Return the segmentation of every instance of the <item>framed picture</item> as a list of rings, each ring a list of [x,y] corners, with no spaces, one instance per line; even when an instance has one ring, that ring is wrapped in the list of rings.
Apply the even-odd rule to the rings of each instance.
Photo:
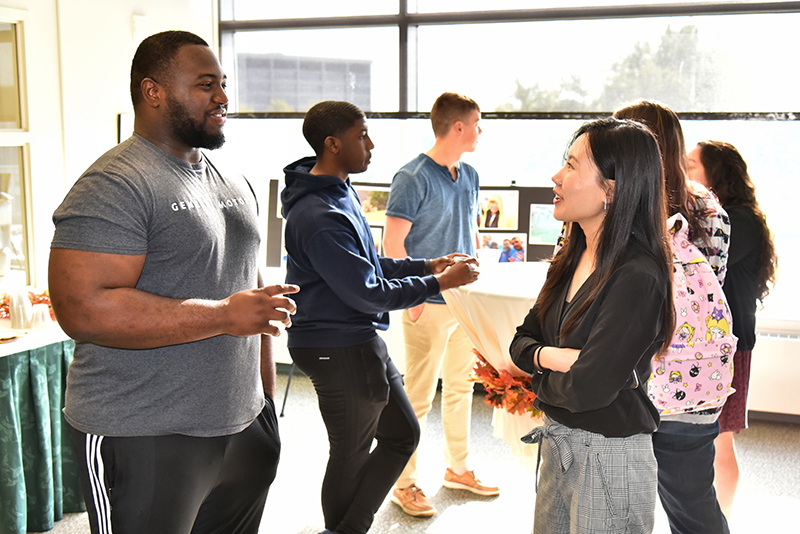
[[[383,227],[379,226],[370,226],[377,254],[379,255],[383,255],[383,247],[382,243],[383,233]]]
[[[383,184],[353,183],[353,187],[358,195],[361,202],[361,206],[367,220],[371,226],[384,226],[386,217],[386,206],[389,194],[389,186]]]
[[[481,232],[482,247],[478,250],[477,254],[480,261],[490,263],[498,262],[502,263],[509,262],[518,262],[527,260],[526,247],[525,245],[527,238],[526,234],[522,232]]]
[[[515,230],[518,228],[519,216],[519,191],[515,189],[503,188],[505,189],[481,189],[479,193],[479,201],[480,205],[477,219],[477,223],[479,230]]]
[[[132,136],[133,135],[134,127],[134,119],[135,117],[133,113],[119,113],[117,122],[118,136],[118,144]]]
[[[552,218],[553,200],[553,189],[548,187],[520,187],[520,213],[521,225],[520,230],[526,231],[526,261],[533,261],[548,260],[552,258],[555,243],[561,228],[561,223]]]
[[[552,204],[531,204],[530,207],[528,237],[528,244],[533,245],[545,245],[554,246],[559,236],[563,223],[555,219],[553,215],[554,205]]]

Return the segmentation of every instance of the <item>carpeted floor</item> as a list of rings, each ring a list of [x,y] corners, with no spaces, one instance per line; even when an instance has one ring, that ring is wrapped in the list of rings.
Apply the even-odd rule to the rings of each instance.
[[[491,409],[482,402],[482,395],[476,394],[473,402],[472,467],[484,482],[501,486],[501,495],[497,497],[479,497],[466,492],[444,488],[441,484],[445,469],[442,463],[442,436],[437,396],[421,445],[420,470],[423,475],[419,483],[439,512],[429,519],[411,518],[387,499],[378,514],[370,533],[375,534],[465,534],[494,532],[527,534],[531,531],[535,498],[534,478],[502,442],[492,436]],[[319,490],[327,458],[327,438],[317,408],[315,395],[308,379],[298,372],[292,381],[284,416],[280,421],[283,446],[279,472],[268,499],[260,534],[315,534],[323,528],[323,521],[319,503]],[[742,472],[734,515],[729,519],[733,534],[758,531],[768,533],[790,532],[797,528],[792,513],[800,508],[800,424],[777,423],[755,420],[736,440]],[[89,534],[86,514],[75,514],[57,523],[52,534]],[[658,509],[655,534],[668,534],[669,530],[664,512]],[[280,372],[278,401],[282,403],[287,377],[286,372]]]

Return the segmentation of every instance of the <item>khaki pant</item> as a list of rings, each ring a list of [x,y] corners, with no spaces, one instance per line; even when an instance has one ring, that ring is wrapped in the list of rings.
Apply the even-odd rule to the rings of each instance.
[[[423,429],[435,395],[438,379],[441,373],[443,385],[442,394],[442,417],[445,439],[445,462],[449,468],[459,469],[467,466],[468,447],[473,391],[473,383],[469,378],[476,361],[472,344],[446,305],[426,303],[421,316],[416,322],[412,322],[408,310],[403,310],[403,324],[406,353],[405,389],[420,424]],[[405,488],[417,482],[417,452],[415,452],[396,483],[396,487]]]

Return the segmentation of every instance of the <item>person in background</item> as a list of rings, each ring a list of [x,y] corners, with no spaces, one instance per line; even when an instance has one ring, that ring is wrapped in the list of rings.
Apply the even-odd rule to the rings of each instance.
[[[729,530],[726,518],[720,508],[714,489],[714,441],[719,433],[719,415],[721,407],[675,415],[662,416],[659,428],[653,435],[653,446],[658,465],[659,495],[673,534],[703,533],[712,534],[727,534]],[[685,141],[678,116],[665,105],[650,101],[641,101],[614,112],[615,117],[639,121],[645,124],[657,135],[663,163],[664,184],[668,205],[668,216],[679,213],[688,221],[690,238],[709,262],[721,283],[725,281],[730,231],[728,216],[712,193],[695,182],[687,181]]]
[[[484,224],[485,228],[498,228],[501,216],[501,208],[500,206],[502,201],[499,196],[494,196],[488,201],[487,208],[485,215]]]
[[[551,179],[554,183],[554,217],[570,225],[569,237],[550,265],[545,282],[535,304],[516,332],[509,351],[516,366],[532,375],[531,385],[536,395],[535,406],[543,412],[544,426],[536,427],[523,441],[538,442],[542,468],[536,493],[534,533],[607,532],[652,533],[657,490],[657,469],[651,438],[660,418],[645,389],[654,355],[667,348],[675,324],[671,279],[671,255],[665,239],[666,206],[658,144],[650,130],[635,121],[604,119],[584,124],[574,135],[564,167]]]
[[[723,288],[733,316],[733,330],[739,341],[733,359],[734,372],[732,387],[737,391],[727,399],[719,418],[720,434],[715,441],[715,488],[724,514],[730,515],[739,478],[739,469],[734,446],[734,435],[747,428],[747,409],[751,356],[756,339],[756,311],[758,302],[763,302],[776,278],[777,256],[771,232],[756,197],[756,191],[747,169],[747,164],[734,146],[724,142],[708,140],[699,143],[688,153],[687,164],[689,178],[705,186],[716,195],[730,219],[731,233],[726,279]]]
[[[369,136],[364,112],[349,102],[326,101],[311,106],[303,121],[303,135],[317,155],[296,161],[285,168],[286,186],[281,194],[283,214],[286,220],[287,282],[304,288],[297,295],[298,312],[288,333],[288,347],[294,363],[311,379],[318,396],[319,407],[328,433],[330,453],[322,488],[322,505],[327,533],[364,534],[370,529],[374,515],[417,446],[420,434],[417,418],[403,389],[402,378],[376,331],[389,328],[389,311],[414,306],[444,290],[475,281],[478,275],[476,259],[454,254],[431,260],[384,258],[376,254],[372,233],[348,176],[366,171],[374,146]]]
[[[204,40],[189,32],[171,31],[148,36],[139,46],[132,61],[130,87],[135,114],[134,135],[102,156],[79,178],[53,216],[55,227],[49,266],[49,285],[53,308],[63,330],[77,342],[67,379],[65,417],[70,426],[91,532],[182,533],[257,533],[269,488],[276,474],[280,445],[274,403],[275,373],[270,335],[279,335],[278,322],[288,325],[296,304],[284,295],[298,291],[297,286],[261,286],[258,270],[259,235],[256,198],[248,182],[240,175],[219,171],[203,150],[222,147],[227,104],[226,79],[217,58]]]
[[[514,252],[511,246],[511,240],[507,239],[503,239],[503,246],[499,260],[499,262],[509,262],[509,258]]]
[[[525,262],[525,252],[522,240],[515,236],[511,238],[510,242],[512,249],[508,255],[508,262]]]
[[[464,153],[474,151],[481,133],[479,105],[473,100],[457,93],[444,93],[437,98],[430,114],[435,137],[434,146],[405,165],[395,174],[390,188],[384,237],[384,251],[393,258],[418,257],[435,257],[456,252],[472,256],[480,242],[475,224],[480,204],[478,200],[479,180],[476,170],[460,160]],[[498,495],[499,488],[482,484],[468,466],[469,438],[473,391],[470,375],[476,362],[472,344],[445,303],[441,293],[429,297],[424,303],[403,311],[403,326],[406,349],[405,388],[420,424],[424,425],[435,395],[440,374],[442,378],[442,419],[445,437],[445,487],[465,490],[481,495]],[[429,518],[437,511],[418,485],[417,458],[416,452],[395,484],[392,500],[409,515]]]

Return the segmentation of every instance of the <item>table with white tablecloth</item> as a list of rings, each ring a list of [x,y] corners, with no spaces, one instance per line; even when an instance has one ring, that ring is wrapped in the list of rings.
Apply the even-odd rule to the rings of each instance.
[[[484,262],[481,266],[481,273],[478,280],[472,284],[443,292],[446,303],[480,354],[498,371],[505,370],[515,376],[526,376],[525,372],[516,367],[509,356],[509,347],[516,330],[532,307],[545,279],[549,262],[529,262],[488,264]],[[502,439],[531,471],[535,468],[536,448],[520,442],[520,438],[542,421],[528,413],[520,415],[510,413],[501,408],[495,408],[493,416],[494,436]]]

